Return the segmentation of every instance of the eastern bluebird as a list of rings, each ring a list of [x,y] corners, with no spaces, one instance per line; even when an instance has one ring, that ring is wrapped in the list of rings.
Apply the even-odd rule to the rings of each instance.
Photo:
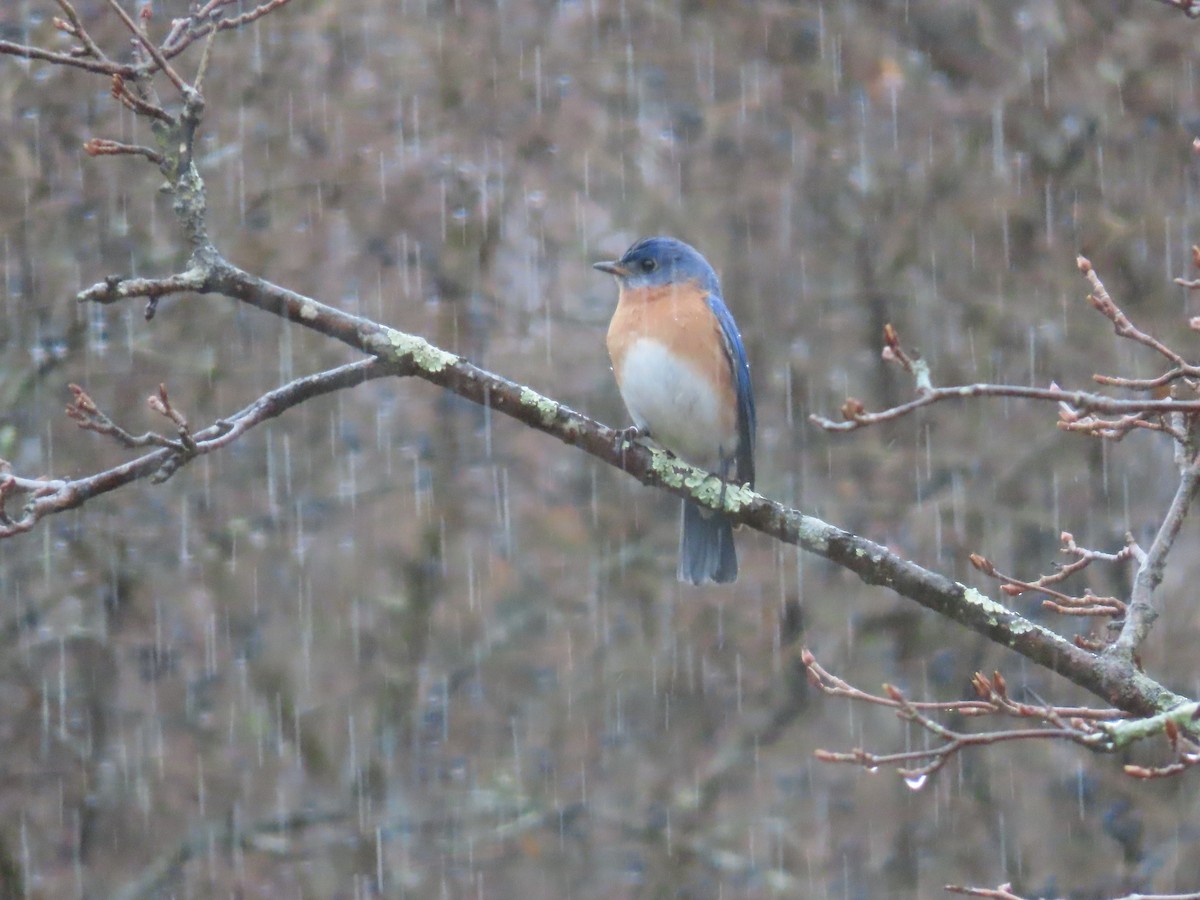
[[[650,237],[636,242],[618,261],[594,263],[594,267],[615,276],[619,290],[618,303],[607,334],[607,346],[619,390],[636,427],[682,459],[715,472],[726,480],[734,466],[738,483],[754,484],[755,410],[748,362],[736,323],[722,299],[717,274],[696,248],[671,237]],[[692,584],[733,582],[738,574],[731,520],[685,499],[677,577]]]

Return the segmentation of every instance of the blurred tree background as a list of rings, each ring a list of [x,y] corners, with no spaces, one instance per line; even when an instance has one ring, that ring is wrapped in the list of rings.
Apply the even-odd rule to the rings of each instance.
[[[826,666],[870,690],[887,680],[929,700],[967,697],[972,672],[1002,669],[1014,693],[1066,704],[1090,698],[975,635],[758,534],[741,532],[742,576],[734,587],[693,589],[674,582],[677,503],[568,448],[421,383],[385,380],[307,404],[157,487],[143,482],[0,546],[0,896],[482,897],[789,896],[852,898],[939,896],[943,883],[1013,883],[1021,891],[1083,898],[1200,887],[1200,807],[1190,776],[1146,785],[1073,745],[1000,746],[962,756],[916,792],[893,774],[816,764],[813,748],[894,750],[924,739],[887,713],[810,695],[794,652],[802,639]],[[701,0],[348,0],[294,4],[214,43],[202,157],[214,239],[235,264],[324,301],[414,332],[615,426],[627,425],[602,342],[616,289],[588,265],[653,232],[694,242],[716,266],[745,337],[759,401],[759,489],[993,593],[966,562],[973,550],[1022,577],[1050,571],[1062,528],[1088,546],[1111,550],[1156,524],[1176,484],[1169,446],[1141,433],[1112,446],[1056,431],[1052,408],[997,401],[940,407],[873,431],[828,437],[805,421],[855,395],[875,409],[907,397],[911,385],[878,359],[885,321],[931,362],[936,383],[986,381],[1087,386],[1094,371],[1148,376],[1156,362],[1088,308],[1073,256],[1084,251],[1136,323],[1183,347],[1196,305],[1179,287],[1200,222],[1191,139],[1200,127],[1195,23],[1154,2],[705,2]],[[167,298],[149,324],[140,307],[80,307],[73,294],[107,274],[168,274],[186,258],[151,165],[83,155],[86,137],[134,138],[135,124],[94,75],[0,59],[0,454],[24,474],[80,475],[129,456],[61,414],[75,381],[132,432],[161,426],[144,402],[162,381],[192,423],[208,423],[291,377],[352,359],[346,348],[220,297]],[[1194,527],[1177,547],[1145,666],[1172,688],[1200,691],[1196,604],[1183,588],[1200,576]],[[50,2],[0,7],[0,38],[57,47]],[[113,54],[129,39],[100,0],[79,0],[80,14]],[[1125,595],[1128,570],[1093,566],[1083,580],[1099,593]],[[187,5],[151,3],[156,34]],[[1048,620],[1069,635],[1098,626]],[[1040,619],[1036,597],[1014,603]]]

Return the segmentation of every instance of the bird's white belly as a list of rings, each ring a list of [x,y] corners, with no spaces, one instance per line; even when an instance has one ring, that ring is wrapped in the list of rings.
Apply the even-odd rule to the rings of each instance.
[[[727,457],[733,454],[737,441],[737,432],[723,433],[719,393],[703,373],[674,356],[661,343],[643,337],[630,347],[621,366],[619,390],[635,425],[649,432],[657,443],[693,464],[711,469],[718,467],[722,453]]]

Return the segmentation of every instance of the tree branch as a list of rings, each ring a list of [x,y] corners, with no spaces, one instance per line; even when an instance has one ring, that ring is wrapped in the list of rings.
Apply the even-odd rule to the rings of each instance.
[[[1200,490],[1200,459],[1193,458],[1183,466],[1180,480],[1168,511],[1161,524],[1135,575],[1126,617],[1119,636],[1107,652],[1113,656],[1134,662],[1138,649],[1148,635],[1151,626],[1158,615],[1153,606],[1153,594],[1163,578],[1167,558],[1193,501]]]
[[[838,421],[816,414],[811,414],[808,419],[823,429],[832,432],[844,432],[897,419],[938,402],[986,397],[1005,397],[1046,401],[1069,405],[1075,412],[1114,414],[1164,414],[1181,412],[1200,413],[1200,400],[1149,399],[1143,400],[1119,399],[1084,391],[1068,391],[1053,385],[1047,388],[994,384],[974,384],[928,389],[915,399],[892,408],[873,413],[864,412],[860,401],[848,399],[842,410],[847,421]]]
[[[724,484],[717,476],[689,465],[664,452],[624,438],[623,432],[608,428],[558,402],[471,363],[420,338],[341,311],[258,278],[218,258],[195,291],[217,291],[304,326],[376,357],[388,374],[416,376],[568,443],[648,484],[723,512],[735,521],[831,560],[870,584],[884,586],[991,639],[1087,688],[1113,705],[1137,715],[1152,715],[1185,700],[1119,660],[1098,657],[975,590],[897,556],[882,546],[766,498],[746,488]],[[79,297],[105,303],[138,295],[134,283],[111,279],[84,291]]]
[[[172,442],[130,461],[104,471],[76,479],[43,480],[16,476],[8,472],[0,472],[0,540],[29,531],[43,517],[76,508],[91,499],[140,480],[164,481],[190,460],[226,446],[252,428],[311,398],[393,373],[387,365],[375,359],[368,359],[297,379],[260,397],[242,410],[192,435],[190,445],[185,447]],[[7,502],[18,494],[27,497],[22,510],[15,518],[6,511]],[[135,438],[121,441],[128,447],[160,442],[146,436]],[[89,430],[113,431],[89,426]]]

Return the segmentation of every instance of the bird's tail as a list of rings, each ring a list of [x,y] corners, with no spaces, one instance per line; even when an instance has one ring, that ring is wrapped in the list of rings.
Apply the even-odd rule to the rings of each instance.
[[[725,517],[690,501],[684,501],[682,527],[677,576],[680,581],[697,585],[708,582],[729,583],[736,580],[738,567],[734,544],[732,523]]]

